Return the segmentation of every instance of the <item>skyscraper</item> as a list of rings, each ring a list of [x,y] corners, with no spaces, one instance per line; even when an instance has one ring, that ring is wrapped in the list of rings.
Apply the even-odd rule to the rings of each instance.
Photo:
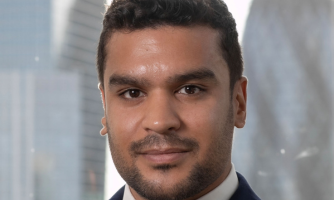
[[[236,134],[239,138],[235,140],[235,164],[246,176],[255,190],[262,198],[275,200],[284,199],[304,200],[323,199],[332,199],[334,182],[333,177],[333,85],[332,77],[333,73],[333,25],[331,16],[333,11],[332,1],[328,0],[315,1],[311,0],[254,0],[249,15],[243,39],[243,47],[246,75],[249,79],[249,89],[248,120],[245,128]]]
[[[45,0],[36,0],[32,2],[21,2],[6,0],[0,2],[0,128],[0,186],[1,198],[11,200],[36,199],[34,200],[103,199],[105,144],[105,139],[99,136],[100,120],[103,113],[97,85],[98,81],[95,68],[95,51],[101,26],[102,14],[104,10],[103,1],[90,0],[67,1],[69,10],[68,15],[60,9],[54,9],[55,1]],[[54,18],[64,14],[64,29],[56,33]],[[55,42],[55,38],[62,39]]]
[[[98,88],[98,83],[97,74],[95,66],[96,54],[96,50],[100,33],[102,26],[102,21],[104,9],[104,0],[75,0],[68,19],[69,19],[64,38],[64,44],[61,51],[58,66],[60,68],[70,72],[74,71],[79,73],[81,78],[80,82],[81,94],[82,95],[80,112],[82,117],[81,147],[82,157],[82,167],[81,176],[83,179],[81,185],[83,197],[88,200],[93,199],[102,199],[104,192],[105,156],[105,138],[99,135],[99,131],[102,127],[100,121],[103,115],[102,103]]]

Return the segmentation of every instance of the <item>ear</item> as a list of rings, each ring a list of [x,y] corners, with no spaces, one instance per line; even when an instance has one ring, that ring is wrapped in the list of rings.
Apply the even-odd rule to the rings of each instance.
[[[234,125],[238,128],[243,128],[245,124],[246,118],[246,112],[247,92],[247,85],[248,81],[246,77],[244,76],[243,76],[235,83],[233,95],[234,115],[234,121],[235,121]]]
[[[100,131],[100,134],[103,136],[107,135],[108,131],[107,132],[106,118],[104,115],[101,120],[101,123],[103,127],[102,128]]]
[[[99,82],[98,87],[101,93],[101,97],[103,105],[104,113],[104,115],[101,120],[101,123],[103,127],[102,128],[100,131],[100,134],[103,136],[107,134],[107,125],[106,114],[106,110],[105,95],[104,90],[101,84]]]

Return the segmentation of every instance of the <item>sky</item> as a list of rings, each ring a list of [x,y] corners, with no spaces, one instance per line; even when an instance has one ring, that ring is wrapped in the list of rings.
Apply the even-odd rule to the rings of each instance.
[[[241,44],[243,36],[243,35],[246,22],[249,12],[250,7],[252,2],[252,0],[225,0],[225,2],[236,21],[238,33],[239,33],[239,40]],[[121,187],[125,184],[124,180],[120,177],[116,169],[115,168],[111,158],[109,149],[107,147],[106,152],[107,150],[106,157],[106,167],[105,196],[105,200],[107,200]],[[111,1],[112,0],[106,0],[106,4],[109,5]]]

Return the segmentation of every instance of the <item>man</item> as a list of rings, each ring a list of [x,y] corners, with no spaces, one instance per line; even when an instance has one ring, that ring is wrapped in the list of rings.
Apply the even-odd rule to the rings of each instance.
[[[235,23],[225,4],[219,0],[114,0],[105,15],[98,50],[97,62],[101,92],[105,114],[102,120],[103,128],[100,133],[108,136],[112,157],[118,171],[127,184],[114,195],[110,200],[134,200],[201,199],[205,200],[214,199],[250,200],[258,198],[241,175],[236,173],[231,161],[231,151],[234,126],[241,128],[245,125],[246,111],[246,93],[247,79],[242,76],[243,64]]]

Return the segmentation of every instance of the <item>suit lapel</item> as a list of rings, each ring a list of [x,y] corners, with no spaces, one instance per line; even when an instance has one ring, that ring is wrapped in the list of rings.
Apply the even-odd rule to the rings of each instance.
[[[111,198],[110,200],[123,200],[123,198],[125,186],[124,186],[118,190]]]
[[[237,171],[237,173],[239,184],[237,189],[230,199],[231,200],[260,200],[260,199],[254,192],[247,182],[245,178],[239,173]]]

